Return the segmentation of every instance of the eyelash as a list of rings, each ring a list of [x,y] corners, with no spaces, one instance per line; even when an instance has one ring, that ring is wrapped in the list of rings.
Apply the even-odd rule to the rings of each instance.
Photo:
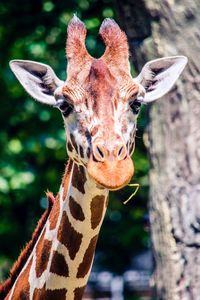
[[[130,102],[129,106],[130,106],[131,109],[134,114],[138,114],[141,106],[141,102],[139,102],[136,98],[134,101]]]
[[[68,117],[73,110],[73,107],[65,100],[62,99],[57,101],[57,106],[62,113],[64,117]]]
[[[62,113],[64,117],[68,117],[73,110],[73,107],[71,106],[66,102],[65,105],[65,107],[63,111],[62,112]]]

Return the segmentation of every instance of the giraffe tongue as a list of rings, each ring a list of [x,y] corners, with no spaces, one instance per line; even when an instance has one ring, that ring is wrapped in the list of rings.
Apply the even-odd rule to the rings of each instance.
[[[126,159],[119,161],[111,161],[97,162],[90,158],[87,168],[89,174],[97,183],[110,190],[117,190],[123,187],[128,184],[132,177],[134,172],[134,168],[133,163],[130,157],[127,157]]]

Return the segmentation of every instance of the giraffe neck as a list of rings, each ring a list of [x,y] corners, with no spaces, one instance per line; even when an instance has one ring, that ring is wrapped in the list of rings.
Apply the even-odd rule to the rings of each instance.
[[[69,160],[61,186],[48,219],[29,258],[6,299],[61,299],[77,300],[82,299],[83,292],[88,280],[91,268],[99,232],[106,211],[108,195],[108,190],[97,187],[96,183],[89,177],[84,167],[77,165]]]

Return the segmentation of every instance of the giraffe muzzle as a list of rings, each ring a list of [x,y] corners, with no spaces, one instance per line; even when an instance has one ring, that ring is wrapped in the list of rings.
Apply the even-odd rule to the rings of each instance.
[[[122,160],[118,160],[112,161],[108,160],[100,161],[95,161],[91,156],[88,163],[87,168],[89,174],[97,183],[106,188],[110,190],[117,190],[122,188],[127,185],[130,181],[134,173],[134,168],[133,163],[130,157],[126,155],[126,158]]]

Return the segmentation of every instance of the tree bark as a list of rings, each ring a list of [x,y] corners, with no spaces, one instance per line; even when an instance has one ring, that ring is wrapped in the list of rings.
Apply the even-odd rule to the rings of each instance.
[[[151,106],[149,110],[149,120],[148,133],[145,138],[150,154],[152,165],[150,173],[150,209],[151,231],[156,265],[154,276],[157,295],[157,299],[168,300],[200,300],[200,294],[200,74],[200,0],[166,0],[162,1],[156,0],[150,0],[142,1],[142,9],[139,13],[142,24],[137,36],[137,31],[138,13],[138,1],[121,0],[117,1],[122,24],[130,39],[130,45],[134,44],[140,34],[140,29],[144,27],[148,28],[139,43],[130,49],[132,54],[137,62],[137,66],[141,66],[147,60],[165,56],[178,55],[187,55],[189,63],[179,81],[169,94]]]

